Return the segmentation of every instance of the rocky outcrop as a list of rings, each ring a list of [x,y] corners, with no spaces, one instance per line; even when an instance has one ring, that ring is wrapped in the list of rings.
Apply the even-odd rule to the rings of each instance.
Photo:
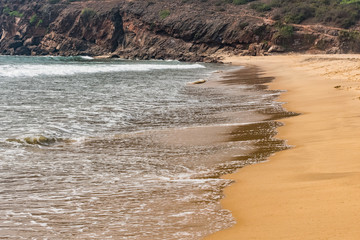
[[[320,26],[296,26],[287,28],[267,20],[242,11],[243,6],[236,8],[233,4],[227,11],[213,7],[204,8],[204,4],[198,2],[192,3],[182,3],[159,0],[155,1],[125,0],[101,2],[97,1],[79,2],[31,0],[0,0],[0,53],[14,55],[106,55],[117,57],[140,59],[176,59],[186,61],[218,61],[218,54],[227,53],[247,55],[265,55],[270,53],[291,51],[344,52],[358,51],[357,45],[351,42],[347,44],[339,40],[340,30],[333,29],[329,31]]]
[[[104,13],[97,13],[93,10],[85,8],[83,11],[76,10],[72,11],[63,11],[55,21],[51,23],[49,27],[52,31],[44,35],[38,47],[46,54],[75,55],[81,54],[98,55],[114,52],[117,48],[123,44],[125,36],[123,29],[122,20],[119,10],[115,9]]]

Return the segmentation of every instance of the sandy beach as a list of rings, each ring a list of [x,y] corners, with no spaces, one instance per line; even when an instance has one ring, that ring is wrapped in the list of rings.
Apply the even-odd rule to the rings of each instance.
[[[284,126],[278,128],[277,138],[285,139],[292,148],[275,154],[266,162],[245,167],[232,174],[224,177],[236,180],[235,183],[225,189],[225,197],[221,202],[223,207],[231,211],[237,223],[231,228],[216,233],[206,238],[223,240],[234,239],[353,239],[360,239],[360,229],[357,224],[360,220],[360,140],[358,134],[360,130],[360,55],[288,55],[286,56],[254,57],[226,57],[225,62],[236,64],[248,64],[257,66],[266,72],[264,76],[275,77],[269,88],[286,90],[278,100],[284,102],[284,109],[302,114],[298,116],[282,119]]]

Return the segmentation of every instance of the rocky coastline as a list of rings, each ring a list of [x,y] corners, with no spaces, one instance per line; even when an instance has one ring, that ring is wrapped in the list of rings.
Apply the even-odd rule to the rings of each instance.
[[[252,56],[286,52],[335,53],[348,53],[359,52],[358,44],[354,43],[350,37],[344,37],[344,29],[319,25],[282,25],[268,18],[260,16],[242,6],[228,5],[223,7],[212,4],[207,1],[184,1],[174,2],[158,0],[154,1],[127,0],[107,1],[89,1],[37,0],[33,1],[27,0],[0,0],[0,55],[58,55],[65,56],[74,55],[105,56],[133,59],[175,59],[183,61],[194,61],[215,62],[222,61],[218,56],[229,53],[237,55],[248,55]]]

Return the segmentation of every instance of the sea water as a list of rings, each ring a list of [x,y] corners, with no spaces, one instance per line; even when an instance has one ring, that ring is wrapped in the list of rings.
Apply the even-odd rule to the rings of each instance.
[[[239,86],[238,94],[229,94],[210,87],[196,87],[187,83],[200,79],[208,78],[216,71],[227,71],[234,67],[224,65],[167,61],[98,60],[88,57],[34,57],[0,56],[0,237],[11,239],[197,239],[233,224],[231,213],[221,208],[219,201],[222,197],[222,189],[231,181],[218,178],[224,172],[223,159],[209,160],[207,156],[231,149],[231,145],[166,144],[166,136],[176,136],[175,132],[184,130],[236,124],[232,121],[229,113],[242,112],[245,120],[248,112],[258,111],[272,105],[274,93],[265,91],[251,95],[245,89],[249,86]]]

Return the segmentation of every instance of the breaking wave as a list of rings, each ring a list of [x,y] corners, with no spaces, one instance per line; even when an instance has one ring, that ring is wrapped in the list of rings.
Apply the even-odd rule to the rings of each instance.
[[[48,137],[41,135],[37,136],[28,136],[21,138],[10,138],[5,140],[8,142],[12,142],[16,143],[34,145],[49,146],[54,144],[57,143],[63,142],[68,143],[75,142],[75,140],[65,139],[62,138]]]
[[[0,77],[25,77],[48,76],[63,76],[79,74],[92,74],[99,73],[122,72],[143,72],[157,70],[183,70],[190,69],[205,68],[205,66],[198,64],[105,64],[93,64],[89,65],[85,64],[35,64],[13,65],[0,65]]]

